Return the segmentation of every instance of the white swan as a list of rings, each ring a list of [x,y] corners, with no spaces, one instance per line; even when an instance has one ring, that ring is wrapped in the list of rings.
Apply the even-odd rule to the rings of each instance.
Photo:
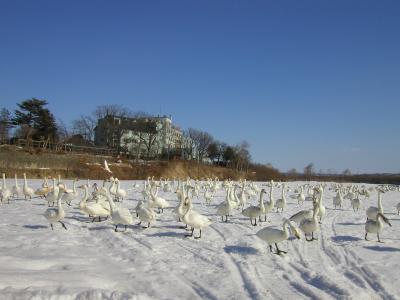
[[[79,195],[78,190],[77,192],[76,185],[77,179],[74,179],[73,183],[73,187],[72,192],[68,192],[63,195],[62,200],[70,206],[72,201],[72,200],[76,199]]]
[[[212,224],[211,220],[207,217],[196,212],[192,209],[193,207],[192,202],[188,197],[187,199],[188,207],[187,211],[183,217],[183,222],[192,228],[191,231],[191,235],[189,236],[194,236],[194,229],[199,229],[199,236],[193,238],[197,239],[202,237],[202,229]]]
[[[302,220],[312,218],[313,214],[313,210],[311,209],[307,210],[302,210],[293,215],[289,218],[289,220],[294,222],[298,224],[300,224]]]
[[[226,196],[226,201],[223,202],[218,205],[217,208],[216,215],[221,216],[223,222],[227,222],[228,222],[228,216],[231,215],[232,211],[232,205],[230,199],[230,188],[228,188]],[[224,215],[225,217],[225,221],[224,220]]]
[[[141,200],[140,200],[136,209],[137,215],[138,216],[140,221],[139,224],[139,225],[143,222],[148,223],[148,228],[151,227],[151,222],[155,221],[156,219],[156,217],[154,211],[149,207],[145,207],[144,202]]]
[[[43,182],[41,187],[35,190],[35,195],[39,196],[41,198],[45,197],[45,199],[47,195],[50,191],[50,189],[47,184],[44,183],[46,182]],[[45,176],[44,179],[45,180],[47,180]]]
[[[164,209],[170,207],[168,201],[161,197],[157,196],[158,194],[158,188],[157,186],[155,194],[152,189],[151,191],[150,189],[150,194],[152,199],[151,206],[158,208],[162,213]]]
[[[361,202],[359,198],[359,194],[357,191],[355,198],[351,199],[351,205],[354,211],[354,212],[360,208],[361,204]]]
[[[204,193],[204,197],[207,204],[210,205],[214,196],[215,192],[211,191],[213,190],[207,186]]]
[[[318,208],[318,213],[319,219],[320,217],[319,223],[322,223],[322,219],[324,216],[326,212],[326,209],[324,205],[323,204],[323,197],[324,189],[321,185],[321,187],[317,188],[318,193],[319,191]]]
[[[111,210],[111,204],[107,206],[100,202],[101,201],[88,204],[87,205],[88,186],[84,185],[80,187],[85,189],[85,195],[83,199],[81,200],[80,205],[81,210],[85,211],[89,216],[89,217],[93,217],[92,222],[96,221],[96,218],[98,218],[98,222],[102,222],[101,218],[105,218],[106,219],[110,216]]]
[[[14,197],[18,197],[21,192],[21,190],[18,184],[18,180],[16,172],[15,174],[15,183],[13,187],[12,188],[12,196]]]
[[[79,207],[81,211],[85,214],[89,214],[90,213],[86,211],[86,206],[89,195],[89,191],[87,183],[86,185],[82,185],[77,187],[80,189],[84,189],[84,193],[83,197],[79,203]]]
[[[367,238],[367,234],[370,233],[376,233],[378,238],[378,242],[381,242],[379,234],[382,232],[383,226],[383,222],[384,222],[390,226],[392,226],[388,219],[381,213],[377,213],[376,218],[376,220],[370,220],[372,219],[367,220],[366,224],[365,225],[365,232],[366,230],[365,236],[365,240],[368,241]]]
[[[342,208],[343,198],[341,191],[341,187],[338,187],[338,190],[336,195],[333,199],[333,205],[336,210],[338,205],[341,209]]]
[[[61,199],[64,192],[64,190],[60,188],[57,197],[57,208],[49,208],[45,211],[44,216],[50,224],[51,226],[52,231],[53,229],[53,223],[61,223],[64,229],[67,230],[67,228],[63,222],[60,220],[63,220],[65,216],[65,213],[62,206]]]
[[[286,200],[284,192],[285,192],[286,184],[283,184],[282,187],[281,198],[276,201],[275,206],[277,210],[277,213],[279,208],[281,209],[281,212],[283,212],[283,211],[286,206]]]
[[[305,199],[305,197],[303,185],[301,185],[300,188],[300,192],[298,196],[297,195],[298,204],[302,204],[301,205],[304,203]]]
[[[117,184],[116,191],[116,198],[117,198],[119,202],[121,198],[121,201],[125,199],[127,195],[127,194],[126,190],[122,189],[120,186],[120,182],[117,178],[116,180]]]
[[[318,230],[319,226],[317,219],[318,215],[319,207],[317,203],[315,203],[314,206],[313,214],[312,218],[303,219],[300,223],[299,227],[305,234],[306,241],[312,241],[317,239],[315,238],[314,237],[314,232]],[[311,239],[307,239],[307,233],[310,234],[311,232]]]
[[[3,183],[2,188],[0,192],[1,201],[3,202],[7,201],[9,204],[9,202],[11,195],[11,191],[7,188],[6,183],[5,177],[5,173],[2,174]]]
[[[240,205],[242,207],[242,211],[243,210],[247,203],[247,199],[245,191],[245,182],[243,181],[242,183],[240,195],[239,197]]]
[[[264,210],[264,221],[266,221],[266,217],[267,213],[272,211],[275,205],[275,203],[273,197],[273,181],[271,181],[270,190],[270,201],[268,201],[265,203],[263,204],[265,205]],[[259,221],[261,221],[260,218],[259,216]]]
[[[259,201],[259,206],[251,206],[243,210],[242,213],[245,216],[250,218],[251,225],[256,226],[257,224],[257,217],[260,217],[265,211],[265,209],[263,201],[263,194],[267,193],[266,192],[263,188],[260,192]],[[254,225],[252,221],[254,217],[255,223],[254,221]]]
[[[62,175],[58,174],[58,180],[57,185],[62,188],[65,192],[68,192],[68,189],[65,183],[61,182],[61,176]]]
[[[109,190],[108,188],[110,194],[115,196],[116,194],[116,179],[113,178],[115,177],[110,177],[110,185]]]
[[[31,199],[34,194],[34,190],[28,186],[27,180],[26,177],[26,173],[23,174],[24,178],[23,193],[26,200],[28,196]]]
[[[378,188],[377,190],[378,194],[378,207],[372,206],[368,208],[366,212],[367,216],[367,220],[372,219],[370,220],[375,220],[378,213],[384,214],[383,213],[383,208],[381,198],[381,193],[382,193],[381,189]]]
[[[52,205],[56,202],[59,192],[60,186],[59,188],[56,184],[56,180],[57,179],[53,178],[53,186],[50,192],[46,195],[46,199],[48,203],[48,206]],[[63,189],[62,186],[61,189]]]
[[[257,236],[268,243],[269,245],[270,250],[272,253],[272,244],[275,244],[276,250],[277,251],[275,254],[287,253],[287,252],[279,249],[277,243],[288,239],[289,237],[289,233],[288,229],[289,227],[291,231],[294,236],[298,239],[300,239],[300,235],[298,229],[291,224],[289,220],[285,219],[284,218],[283,226],[282,230],[277,228],[271,227],[266,227],[260,230],[256,233]]]
[[[104,160],[104,170],[109,173],[112,174],[112,171],[110,169],[106,160]]]
[[[178,218],[179,223],[187,211],[188,207],[187,206],[186,200],[187,194],[184,187],[181,188],[177,193],[179,201],[179,204],[175,207],[174,212],[177,216]]]
[[[119,231],[118,230],[118,226],[120,225],[124,225],[125,227],[125,231],[127,230],[127,226],[133,224],[133,218],[131,214],[127,208],[119,207],[116,206],[112,199],[112,198],[109,193],[105,193],[106,198],[107,198],[110,203],[111,214],[112,222],[114,223],[115,227],[115,232]]]

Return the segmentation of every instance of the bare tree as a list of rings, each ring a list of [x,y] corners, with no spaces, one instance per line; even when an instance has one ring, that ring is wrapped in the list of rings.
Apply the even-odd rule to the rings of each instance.
[[[207,154],[207,150],[209,146],[213,141],[214,140],[212,136],[209,133],[192,128],[188,128],[186,132],[186,135],[191,139],[192,139],[196,147],[198,153],[199,159],[199,161],[202,161],[206,155]]]
[[[308,180],[310,180],[312,175],[315,174],[315,170],[314,165],[313,163],[309,163],[304,169],[304,176],[305,174],[308,178]]]
[[[114,104],[110,104],[108,105],[101,105],[97,106],[93,114],[97,122],[97,129],[100,134],[101,138],[97,138],[97,132],[95,131],[96,134],[95,139],[96,144],[109,147],[116,148],[120,148],[121,144],[121,139],[125,125],[130,121],[125,119],[131,115],[130,110],[120,105]]]
[[[116,104],[109,104],[105,105],[98,105],[93,113],[96,119],[101,119],[110,116],[117,117],[115,116],[122,117],[127,117],[131,115],[131,113],[129,109],[120,105]]]
[[[58,119],[57,126],[57,131],[59,139],[59,142],[62,142],[69,138],[71,136],[69,131],[65,123],[60,119]]]
[[[89,141],[93,141],[94,139],[94,135],[96,124],[96,119],[90,116],[82,115],[77,119],[72,122],[72,128],[73,134],[78,134],[82,135],[85,140]]]
[[[135,152],[136,159],[139,160],[142,152],[142,148],[144,148],[146,155],[146,159],[156,155],[159,151],[159,134],[162,127],[160,123],[154,118],[148,117],[142,117],[122,124],[123,131],[122,136],[122,140],[125,150],[131,152],[131,153]]]
[[[351,174],[350,168],[349,170],[348,168],[344,170],[342,174],[342,175],[347,176],[351,176],[352,172]]]
[[[250,145],[247,141],[243,141],[243,142],[239,144],[235,147],[236,157],[236,169],[242,171],[245,169],[247,170],[251,160],[251,156],[249,150]]]

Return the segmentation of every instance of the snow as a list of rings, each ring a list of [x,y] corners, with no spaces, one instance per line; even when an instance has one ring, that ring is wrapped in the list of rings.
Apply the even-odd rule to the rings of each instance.
[[[291,239],[280,244],[280,248],[289,252],[280,256],[270,253],[267,244],[255,235],[260,228],[273,225],[281,226],[283,217],[287,217],[302,209],[311,207],[311,202],[307,201],[301,206],[287,195],[288,204],[283,213],[268,213],[266,222],[261,222],[254,228],[238,209],[226,224],[215,216],[215,206],[225,199],[225,191],[219,190],[210,206],[205,204],[204,198],[194,199],[194,209],[210,217],[214,221],[211,226],[203,230],[203,237],[197,240],[185,237],[186,232],[170,208],[157,215],[157,220],[150,229],[144,229],[137,225],[130,226],[126,232],[116,233],[110,221],[94,223],[79,211],[78,200],[73,200],[73,207],[65,207],[67,232],[57,223],[53,232],[43,215],[47,207],[45,200],[37,198],[30,201],[14,200],[9,204],[0,204],[0,299],[194,299],[378,299],[396,299],[400,291],[400,279],[398,272],[400,265],[400,218],[395,211],[395,205],[400,202],[399,191],[390,191],[382,195],[384,211],[394,227],[385,226],[381,238],[384,243],[377,243],[374,235],[369,235],[370,241],[364,241],[365,208],[376,204],[378,195],[374,191],[369,200],[362,201],[362,209],[354,213],[348,200],[344,200],[344,209],[333,210],[332,200],[335,193],[326,189],[324,196],[324,203],[327,209],[321,229],[317,234],[318,240],[313,242]],[[141,188],[133,190],[133,181],[121,181],[122,188],[128,189],[128,199],[121,203],[132,210],[142,197]],[[178,203],[176,194],[159,192],[174,208]],[[41,185],[41,181],[29,180],[30,186],[36,188]],[[274,189],[275,200],[280,197],[280,189]],[[12,179],[6,182],[9,188],[14,184]],[[253,198],[250,203],[256,205],[259,199]],[[292,191],[297,183],[289,183]],[[71,181],[64,181],[71,188]],[[257,183],[261,188],[264,183]]]

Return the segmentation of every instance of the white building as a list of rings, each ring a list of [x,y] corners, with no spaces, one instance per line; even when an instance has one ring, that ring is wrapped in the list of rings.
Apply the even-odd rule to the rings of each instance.
[[[166,158],[175,157],[179,157],[183,159],[196,159],[198,155],[193,142],[190,138],[184,136],[180,128],[173,125],[171,117],[163,116],[157,116],[155,117],[139,117],[135,118],[119,117],[107,117],[99,120],[95,132],[95,143],[100,146],[118,147],[124,152],[138,158],[151,158],[163,156]]]

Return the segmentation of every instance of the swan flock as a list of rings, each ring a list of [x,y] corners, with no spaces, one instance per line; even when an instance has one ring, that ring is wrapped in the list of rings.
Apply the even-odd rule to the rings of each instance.
[[[97,223],[102,222],[113,224],[115,232],[120,232],[119,227],[123,227],[125,232],[134,227],[145,230],[157,222],[157,228],[162,228],[160,215],[172,213],[171,222],[179,222],[184,238],[204,239],[213,232],[212,228],[218,223],[228,228],[242,219],[241,225],[251,228],[260,240],[265,241],[271,252],[280,255],[288,252],[279,248],[279,243],[289,240],[294,241],[298,239],[308,242],[318,241],[321,237],[319,233],[324,223],[324,215],[333,212],[339,214],[344,210],[350,210],[355,214],[362,215],[364,210],[365,226],[360,229],[360,234],[368,243],[375,234],[377,242],[382,242],[386,225],[392,226],[388,216],[388,212],[400,213],[400,203],[395,207],[387,207],[384,200],[386,193],[398,193],[398,187],[388,185],[342,184],[335,183],[303,182],[289,185],[285,182],[275,182],[257,183],[244,180],[234,181],[230,180],[220,181],[217,177],[200,180],[188,178],[184,180],[161,178],[157,180],[153,178],[128,186],[117,178],[111,177],[104,179],[102,183],[91,184],[89,180],[73,180],[71,189],[67,187],[67,182],[62,182],[60,178],[44,178],[42,185],[35,190],[24,173],[22,184],[18,179],[18,174],[12,174],[14,186],[7,186],[6,174],[2,174],[2,184],[0,190],[1,205],[12,205],[16,201],[41,202],[48,206],[43,212],[44,219],[54,231],[60,228],[69,231],[67,216],[74,212],[78,212],[83,216],[80,220],[84,222]],[[296,214],[287,215],[286,207],[296,207]],[[277,216],[280,221],[272,223],[268,216]],[[104,168],[109,174],[113,174],[106,162]]]

